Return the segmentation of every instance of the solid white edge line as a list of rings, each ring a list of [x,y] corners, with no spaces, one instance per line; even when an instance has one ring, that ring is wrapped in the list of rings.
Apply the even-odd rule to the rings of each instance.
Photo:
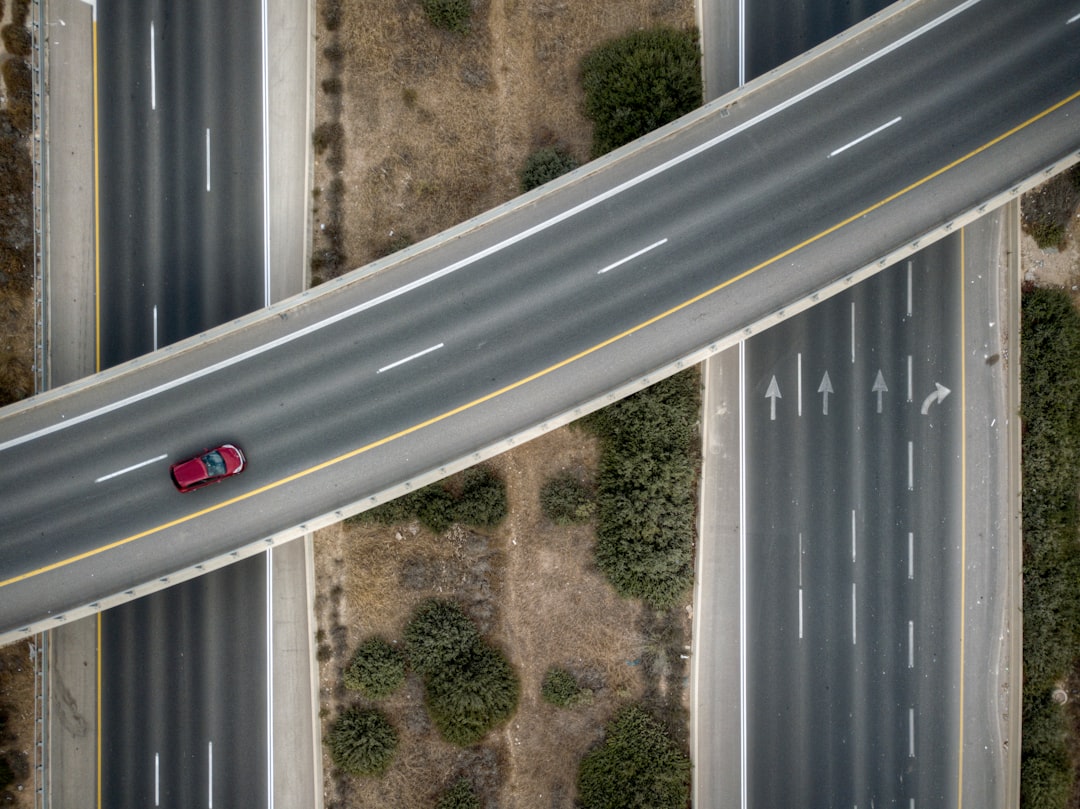
[[[748,642],[746,626],[747,613],[746,604],[746,578],[747,572],[746,551],[747,543],[746,520],[746,411],[747,407],[745,377],[745,341],[739,341],[739,348],[739,547],[739,681],[740,703],[740,793],[741,809],[746,809],[748,792],[747,773],[747,719],[748,715],[746,685],[747,681],[747,652]]]
[[[890,121],[872,130],[830,153],[828,157],[833,157],[862,142],[890,127],[902,120],[902,116],[898,116]]]
[[[656,242],[629,255],[599,270],[597,274],[603,274],[624,264],[666,243],[668,239],[664,238]]]
[[[206,188],[207,192],[211,192],[211,159],[210,136],[210,129],[206,127]]]
[[[167,458],[167,454],[163,454],[158,456],[138,463],[95,479],[95,483],[100,483],[111,479]]]
[[[273,809],[274,803],[274,740],[273,697],[274,693],[273,646],[273,547],[269,547],[265,553],[267,599],[266,604],[266,660],[267,682],[266,703],[267,747],[268,809]]]
[[[378,369],[377,373],[381,373],[397,367],[420,357],[440,349],[445,346],[443,342],[439,344],[429,347],[397,361]]]
[[[271,282],[270,209],[269,198],[270,194],[269,163],[270,156],[269,143],[268,40],[268,0],[261,0],[261,20],[262,52],[261,64],[262,94],[262,137],[263,159],[263,216],[264,282],[264,306],[270,306],[272,302],[271,295]]]
[[[417,280],[294,332],[127,398],[0,443],[0,451],[22,444],[171,390],[289,343],[428,284],[544,231],[663,173],[805,100],[880,59],[977,4],[982,0],[966,0],[958,6],[843,70],[737,126],[652,168],[631,179],[527,229]],[[268,192],[264,161],[264,211]],[[269,255],[268,232],[266,237],[267,261]],[[264,212],[264,227],[270,214]],[[264,150],[267,138],[264,127]]]
[[[212,809],[213,805],[213,744],[211,739],[208,743],[208,809]]]
[[[154,21],[150,22],[150,61],[151,83],[151,94],[152,110],[156,110],[156,72],[155,49],[155,30]]]

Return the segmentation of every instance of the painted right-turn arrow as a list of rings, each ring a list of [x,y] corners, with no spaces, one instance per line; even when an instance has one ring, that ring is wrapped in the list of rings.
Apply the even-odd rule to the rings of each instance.
[[[927,415],[930,407],[934,402],[940,403],[948,396],[951,391],[946,387],[936,382],[936,390],[927,396],[922,403],[921,414]]]

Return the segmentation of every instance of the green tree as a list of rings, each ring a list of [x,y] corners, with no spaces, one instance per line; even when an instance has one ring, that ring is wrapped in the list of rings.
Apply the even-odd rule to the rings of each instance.
[[[387,696],[397,689],[404,680],[406,671],[406,660],[403,652],[380,637],[371,637],[360,645],[344,674],[344,683],[347,688],[358,690],[370,699],[380,699]]]
[[[327,735],[326,742],[335,765],[350,774],[370,776],[376,776],[384,774],[392,761],[398,747],[398,735],[382,711],[368,709],[352,708],[342,713]]]
[[[527,157],[521,172],[520,180],[521,192],[527,192],[559,177],[577,168],[580,164],[566,149],[558,145],[542,147],[533,152]]]
[[[583,809],[685,809],[689,802],[690,760],[669,737],[663,727],[638,706],[628,706],[609,724],[602,744],[587,754],[581,761],[578,779],[578,794]]]
[[[597,157],[640,137],[700,106],[703,99],[699,49],[696,32],[658,28],[633,33],[600,46],[585,57],[582,67],[582,82],[585,95],[585,113],[594,123],[592,155]]]
[[[425,677],[425,690],[428,709],[433,722],[443,738],[452,743],[465,746],[477,743],[493,728],[511,716],[517,707],[519,692],[519,683],[516,675],[506,659],[497,649],[477,643],[472,649],[455,656],[443,666],[428,673]]]
[[[479,465],[466,470],[462,476],[462,490],[454,508],[455,521],[469,525],[480,527],[493,527],[505,518],[507,511],[507,502],[504,482],[489,466]]]
[[[405,630],[405,636],[409,661],[415,670],[425,677],[449,664],[456,657],[471,650],[480,643],[480,634],[475,625],[455,602],[431,598],[416,609]]]

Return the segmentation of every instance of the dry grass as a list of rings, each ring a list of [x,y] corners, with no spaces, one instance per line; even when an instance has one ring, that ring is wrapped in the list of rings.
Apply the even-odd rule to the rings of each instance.
[[[22,641],[0,647],[0,713],[5,719],[3,732],[0,736],[0,757],[6,760],[16,776],[16,782],[0,793],[0,805],[29,809],[34,805],[33,760],[32,756],[34,717],[34,675],[29,653],[30,641]]]
[[[315,255],[329,249],[339,257],[334,267],[314,273],[317,281],[359,266],[404,245],[440,231],[517,195],[520,169],[526,156],[539,146],[561,143],[582,162],[589,156],[591,129],[581,111],[583,99],[578,76],[581,57],[598,43],[633,29],[662,24],[685,28],[693,24],[693,4],[687,0],[606,0],[581,4],[562,0],[475,0],[471,33],[460,36],[430,27],[417,0],[368,0],[362,4],[325,0],[319,3],[319,87],[316,122],[341,122],[343,159],[335,166],[323,156],[315,170]],[[335,31],[325,30],[328,12],[340,19]]]
[[[324,728],[343,707],[364,701],[341,687],[341,671],[359,642],[374,633],[398,641],[412,608],[431,595],[461,602],[489,639],[504,650],[521,679],[521,704],[509,723],[476,747],[463,751],[441,741],[426,718],[419,679],[410,674],[407,687],[383,703],[402,736],[400,752],[388,775],[376,780],[343,777],[333,771],[324,755],[327,807],[396,806],[432,806],[438,794],[462,774],[476,781],[490,807],[547,807],[572,805],[578,760],[597,739],[618,705],[645,697],[651,688],[642,661],[648,641],[640,629],[644,616],[640,604],[619,599],[593,564],[591,526],[554,527],[539,512],[539,489],[545,480],[566,469],[591,473],[598,457],[594,439],[581,432],[565,427],[505,454],[492,462],[506,480],[511,516],[488,537],[455,528],[440,538],[415,525],[391,528],[339,524],[316,537],[317,613],[323,647],[320,681]],[[595,695],[589,704],[570,710],[558,710],[540,699],[540,684],[546,669],[554,664],[572,670]]]

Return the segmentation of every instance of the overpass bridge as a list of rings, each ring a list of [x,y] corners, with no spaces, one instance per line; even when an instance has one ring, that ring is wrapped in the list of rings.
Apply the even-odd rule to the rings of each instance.
[[[1080,7],[1063,0],[1036,0],[1020,7],[1005,0],[922,0],[899,4],[793,63],[542,189],[332,283],[143,358],[0,411],[0,642],[111,606],[340,519],[579,416],[794,313],[897,260],[1080,159]],[[193,495],[179,496],[168,479],[168,463],[223,440],[243,445],[251,464],[243,476]]]

